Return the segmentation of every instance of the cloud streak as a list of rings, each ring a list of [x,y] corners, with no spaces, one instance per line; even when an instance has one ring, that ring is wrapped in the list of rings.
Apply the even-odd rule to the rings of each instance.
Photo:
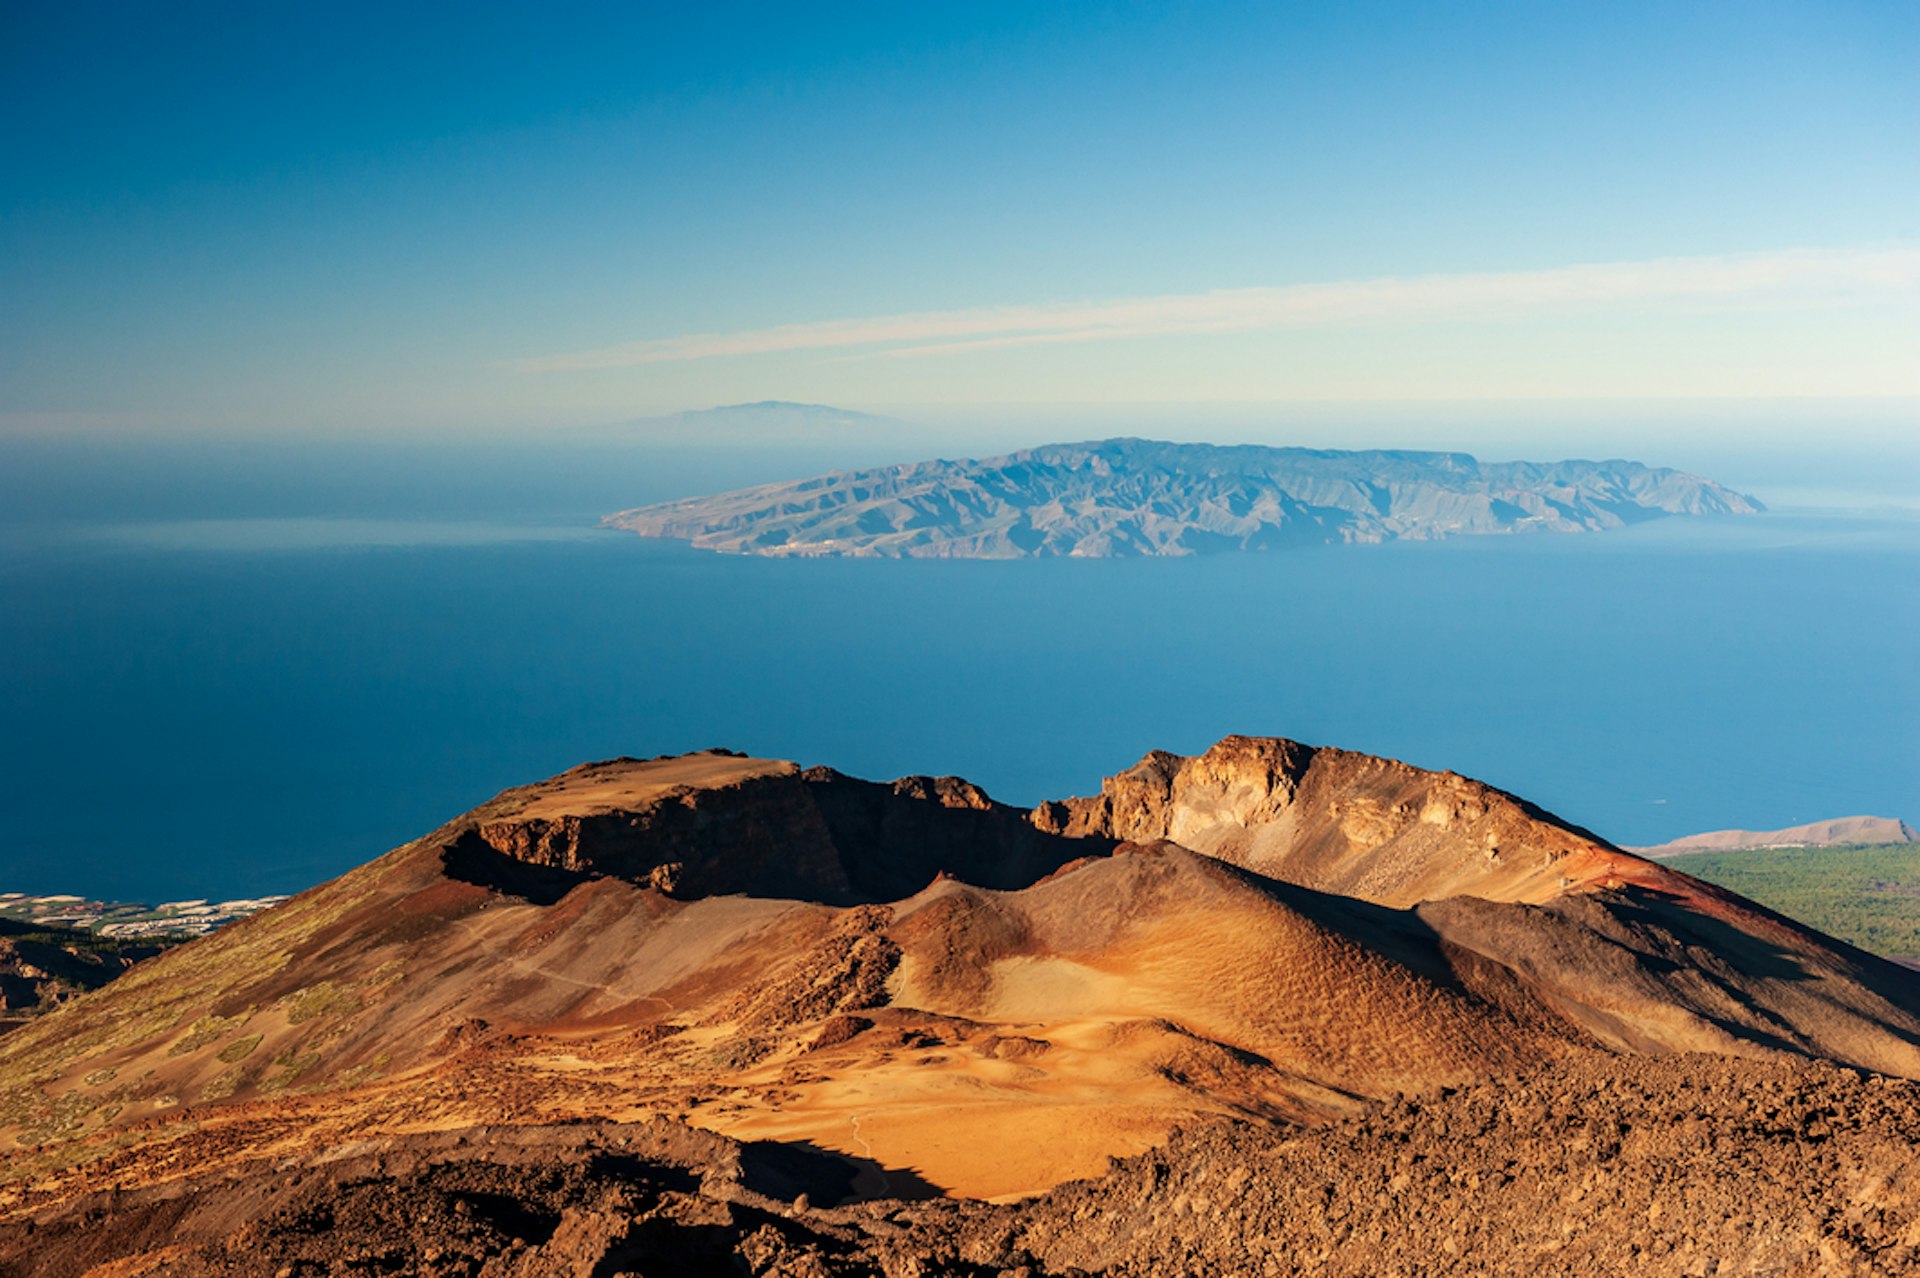
[[[1094,301],[899,314],[650,339],[517,361],[511,367],[526,373],[561,373],[803,351],[839,351],[870,358],[914,358],[1038,344],[1080,343],[1123,338],[1376,323],[1512,320],[1625,308],[1748,308],[1785,305],[1827,305],[1891,299],[1920,300],[1920,248],[1862,251],[1793,250],[1749,255],[1672,258],[1527,271],[1381,278]]]

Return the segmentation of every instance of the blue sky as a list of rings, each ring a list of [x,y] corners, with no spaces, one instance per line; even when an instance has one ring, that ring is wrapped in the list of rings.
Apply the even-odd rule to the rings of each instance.
[[[0,427],[31,432],[132,428],[151,432],[539,428],[760,398],[806,399],[886,411],[1041,403],[1874,398],[1920,394],[1920,5],[1823,3],[587,6],[5,4],[0,20]]]

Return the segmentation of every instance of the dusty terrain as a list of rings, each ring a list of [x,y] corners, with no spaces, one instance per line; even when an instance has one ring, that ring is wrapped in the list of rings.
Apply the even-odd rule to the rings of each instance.
[[[952,1202],[907,1210],[902,1256],[988,1246],[966,1230],[1028,1231],[969,1265],[1162,1272],[1180,1246],[1185,1267],[1237,1273],[1257,1222],[1279,1267],[1382,1273],[1414,1256],[1404,1230],[1463,1194],[1516,1222],[1480,1239],[1462,1224],[1448,1257],[1530,1229],[1527,1255],[1594,1265],[1640,1234],[1605,1200],[1692,1222],[1736,1199],[1731,1169],[1764,1169],[1827,1214],[1769,1243],[1778,1221],[1750,1207],[1726,1264],[1799,1263],[1858,1234],[1867,1257],[1909,1254],[1911,1173],[1881,1155],[1913,1144],[1913,1090],[1896,1080],[1920,1077],[1920,995],[1913,974],[1598,839],[1479,782],[1278,739],[1229,738],[1199,757],[1152,755],[1087,798],[1012,809],[954,777],[881,783],[722,753],[590,765],[512,792],[347,876],[156,959],[0,1043],[0,1257],[17,1267],[79,1223],[123,1214],[114,1237],[187,1238],[204,1273],[277,1237],[292,1249],[321,1217],[403,1249],[371,1184],[432,1204],[495,1203],[473,1257],[547,1249],[601,1196],[647,1237],[699,1238],[764,1270],[796,1247],[871,1273],[878,1236],[756,1200],[724,1221],[684,1172],[725,1162],[734,1140],[806,1165],[811,1203],[870,1198],[1040,1199],[1014,1211]],[[668,1133],[681,1171],[619,1171],[552,1131]],[[1535,1228],[1547,1194],[1605,1225],[1555,1248]],[[1607,1159],[1565,1162],[1577,1132],[1638,1107]],[[499,1206],[501,1149],[532,1141],[526,1204]],[[1813,1097],[1826,1136],[1767,1118],[1783,1087]],[[1477,1186],[1402,1165],[1400,1146],[1447,1149]],[[1346,1234],[1293,1201],[1310,1192],[1342,1199]],[[1127,1211],[1148,1213],[1137,1246],[1110,1233]],[[1141,1177],[1192,1179],[1192,1193],[1146,1194]],[[1353,1163],[1337,1180],[1300,1178],[1328,1159]],[[1684,1147],[1649,1134],[1670,1121],[1695,1134]],[[1490,1097],[1533,1097],[1507,1115]]]
[[[1920,1269],[1920,1087],[1819,1064],[1686,1056],[1659,1059],[1599,1057],[1386,1104],[1320,1128],[1225,1122],[1188,1127],[1163,1146],[1019,1204],[861,1197],[844,1164],[802,1147],[739,1143],[661,1119],[636,1124],[488,1127],[375,1138],[342,1148],[246,1162],[140,1189],[92,1195],[39,1217],[0,1223],[0,1264],[21,1278],[361,1274],[932,1275],[1482,1275],[1854,1275],[1890,1278]]]
[[[1483,463],[1465,454],[1404,451],[1350,451],[1176,443],[1124,438],[1035,448],[983,460],[925,462],[835,474],[637,508],[606,517],[606,525],[723,552],[784,556],[860,556],[972,558],[1174,556],[1289,546],[1436,538],[1460,535],[1599,531],[1668,515],[1753,513],[1760,503],[1695,475],[1628,462]]]

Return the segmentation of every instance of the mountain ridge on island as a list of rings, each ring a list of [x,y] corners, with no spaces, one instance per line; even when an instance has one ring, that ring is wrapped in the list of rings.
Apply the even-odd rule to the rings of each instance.
[[[727,553],[811,557],[979,558],[1180,556],[1294,546],[1435,539],[1460,535],[1603,531],[1672,515],[1751,514],[1764,509],[1757,500],[1695,475],[1624,460],[1484,463],[1464,453],[1174,443],[1127,437],[1071,444],[1052,444],[987,459],[938,460],[844,472],[645,506],[606,516],[605,526]]]

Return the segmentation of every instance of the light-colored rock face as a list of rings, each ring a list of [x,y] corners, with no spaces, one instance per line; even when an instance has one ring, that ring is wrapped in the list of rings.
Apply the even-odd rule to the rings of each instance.
[[[112,985],[0,1040],[0,1213],[53,1195],[281,1149],[441,1127],[669,1116],[745,1139],[798,1142],[917,1174],[941,1189],[979,1197],[1040,1190],[1161,1142],[1174,1127],[1218,1116],[1320,1124],[1379,1098],[1616,1052],[1808,1055],[1920,1078],[1920,998],[1909,975],[1604,842],[1471,779],[1275,738],[1230,737],[1196,757],[1153,753],[1091,797],[1012,809],[955,777],[867,783],[827,770],[721,754],[594,764],[512,792],[351,874],[135,969]]]
[[[1891,968],[1869,959],[1877,981],[1859,986],[1851,957],[1829,941],[1730,894],[1622,850],[1481,782],[1366,755],[1272,738],[1228,737],[1198,756],[1155,753],[1104,782],[1101,795],[1040,805],[1032,819],[1045,830],[1138,842],[1166,840],[1277,881],[1414,913],[1445,944],[1520,973],[1531,994],[1596,1040],[1623,1051],[1743,1051],[1755,1044],[1827,1055],[1890,1073],[1915,1075],[1920,1053],[1903,1028],[1920,1013],[1920,992]]]
[[[1599,531],[1666,515],[1737,514],[1760,510],[1757,501],[1695,476],[1628,462],[1481,463],[1465,454],[1219,446],[1118,439],[1094,443],[1051,445],[987,460],[937,461],[836,474],[644,507],[607,516],[607,525],[719,551],[768,555],[976,558],[1160,556],[1479,534]]]
[[[1042,828],[1084,837],[1102,835],[1132,841],[1165,839],[1279,880],[1401,908],[1453,895],[1538,903],[1572,890],[1662,882],[1663,872],[1488,786],[1457,775],[1424,771],[1391,760],[1271,738],[1228,737],[1202,754],[1188,758],[1158,753],[1106,781],[1099,796],[1043,805],[1034,814]]]

